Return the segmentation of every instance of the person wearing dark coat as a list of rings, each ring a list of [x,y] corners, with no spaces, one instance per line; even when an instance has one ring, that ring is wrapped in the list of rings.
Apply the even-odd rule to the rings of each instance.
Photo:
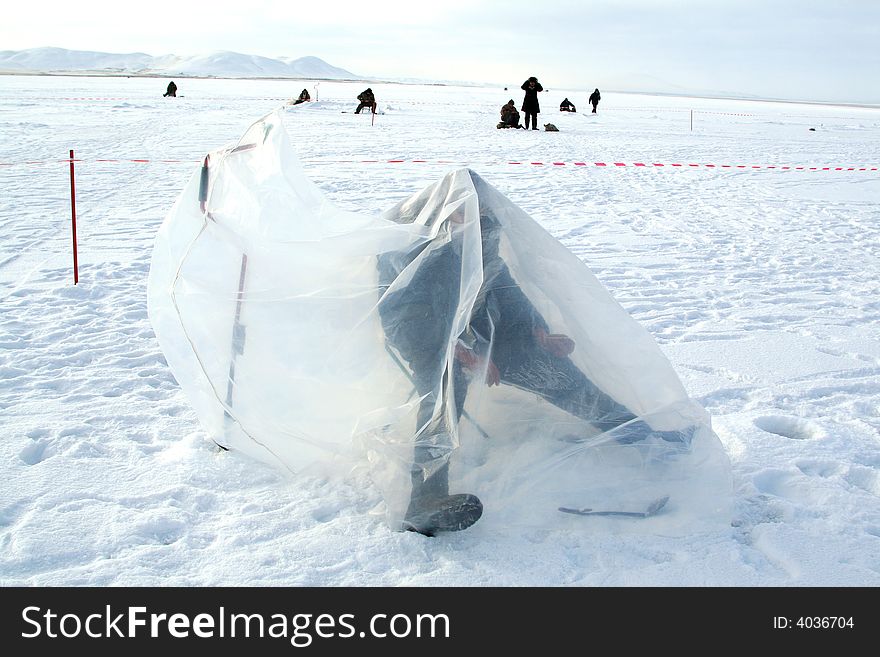
[[[524,123],[527,130],[531,122],[533,130],[538,130],[537,115],[540,111],[539,103],[537,94],[544,89],[538,81],[536,77],[532,76],[520,86],[525,92],[523,103],[521,108],[525,116]]]
[[[360,102],[360,103],[355,111],[358,115],[366,106],[370,108],[373,114],[375,114],[377,105],[374,94],[371,88],[368,88],[356,97]]]
[[[167,90],[163,97],[176,97],[177,86],[173,80],[167,85]]]
[[[514,128],[519,128],[520,115],[515,106],[513,99],[510,99],[501,109],[501,123],[503,127]]]
[[[576,108],[574,104],[566,97],[560,104],[560,111],[576,112]]]
[[[293,104],[295,105],[310,101],[310,95],[307,89],[303,89],[298,98]]]
[[[596,88],[589,98],[589,101],[592,106],[592,113],[597,113],[597,105],[601,98],[598,88]]]

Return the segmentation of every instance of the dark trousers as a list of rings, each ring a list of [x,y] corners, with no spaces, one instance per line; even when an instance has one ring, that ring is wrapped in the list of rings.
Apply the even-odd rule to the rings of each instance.
[[[531,335],[506,334],[502,333],[495,336],[491,357],[499,371],[501,383],[514,386],[537,395],[603,431],[609,430],[635,418],[633,413],[601,390],[567,357],[554,356],[539,346]],[[452,447],[451,433],[448,425],[450,413],[457,424],[462,414],[469,383],[460,364],[456,362],[452,369],[452,384],[450,389],[449,372],[444,374],[440,390],[442,415],[432,419],[437,399],[430,379],[423,376],[413,367],[413,380],[422,399],[417,422],[419,429],[415,440],[412,472],[412,488],[410,513],[430,505],[431,501],[448,495],[448,479],[449,457]],[[450,403],[454,404],[454,409],[449,408]]]
[[[368,103],[361,101],[358,106],[355,112],[359,114],[363,108],[367,107],[371,108],[372,113],[376,113],[376,102]]]
[[[456,425],[460,420],[467,394],[468,382],[460,363],[455,363],[453,370],[451,391],[448,372],[444,374],[440,393],[442,401],[441,415],[433,417],[437,399],[436,394],[430,387],[430,383],[414,377],[418,393],[423,396],[417,418],[418,431],[414,443],[413,461],[411,470],[412,488],[410,506],[407,516],[450,494],[448,485],[449,457],[453,446],[447,414],[452,411]]]
[[[592,107],[592,113],[597,113],[597,104],[593,104]]]
[[[538,129],[537,118],[537,112],[524,111],[525,116],[524,123],[526,129],[528,129],[530,125],[530,116],[531,120],[532,128],[536,130]]]
[[[531,336],[506,340],[501,336],[496,336],[496,342],[491,356],[498,369],[502,383],[514,386],[537,395],[560,408],[604,431],[611,429],[635,418],[633,413],[601,390],[578,368],[570,358],[554,356],[539,346]]]

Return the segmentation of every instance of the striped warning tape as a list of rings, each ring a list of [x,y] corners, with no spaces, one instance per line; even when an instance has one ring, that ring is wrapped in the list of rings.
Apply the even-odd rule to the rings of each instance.
[[[623,168],[692,168],[715,169],[758,170],[814,171],[876,171],[880,170],[877,166],[816,166],[794,165],[764,165],[693,163],[594,161],[526,161],[508,160],[485,162],[481,163],[490,166],[498,165],[572,167]],[[25,161],[14,163],[0,161],[0,167],[9,167],[19,165],[39,165],[61,163],[67,164],[71,162],[78,163],[185,163],[190,164],[201,163],[202,159],[155,159],[139,158],[129,159],[115,158],[75,159],[65,158],[55,160]],[[427,164],[473,166],[475,162],[466,162],[458,160],[396,159],[328,159],[310,158],[302,161],[317,164]]]

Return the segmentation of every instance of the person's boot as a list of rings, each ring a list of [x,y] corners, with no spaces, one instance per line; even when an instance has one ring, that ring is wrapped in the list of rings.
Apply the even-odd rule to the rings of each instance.
[[[417,462],[413,464],[412,479],[413,485],[410,504],[405,515],[402,527],[404,530],[417,532],[427,536],[434,536],[439,532],[458,531],[466,529],[478,521],[482,514],[483,507],[478,497],[470,494],[460,494],[450,495],[448,491],[448,463],[442,466],[425,479],[423,467]],[[415,457],[418,461],[421,449],[417,448]],[[431,461],[421,461],[426,464]]]
[[[471,526],[480,519],[483,509],[481,501],[473,494],[454,494],[440,498],[426,499],[411,503],[403,523],[403,528],[407,531],[414,531],[430,537],[434,536],[438,533],[464,530]]]

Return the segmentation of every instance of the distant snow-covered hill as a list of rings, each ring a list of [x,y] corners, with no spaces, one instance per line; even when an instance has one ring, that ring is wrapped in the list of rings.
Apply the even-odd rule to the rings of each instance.
[[[188,57],[169,55],[155,57],[142,53],[116,54],[46,47],[17,51],[0,51],[0,73],[70,73],[148,75],[235,78],[251,78],[258,77],[281,78],[346,79],[360,79],[358,75],[331,65],[317,57],[310,56],[293,59],[286,57],[275,59],[226,51]]]

